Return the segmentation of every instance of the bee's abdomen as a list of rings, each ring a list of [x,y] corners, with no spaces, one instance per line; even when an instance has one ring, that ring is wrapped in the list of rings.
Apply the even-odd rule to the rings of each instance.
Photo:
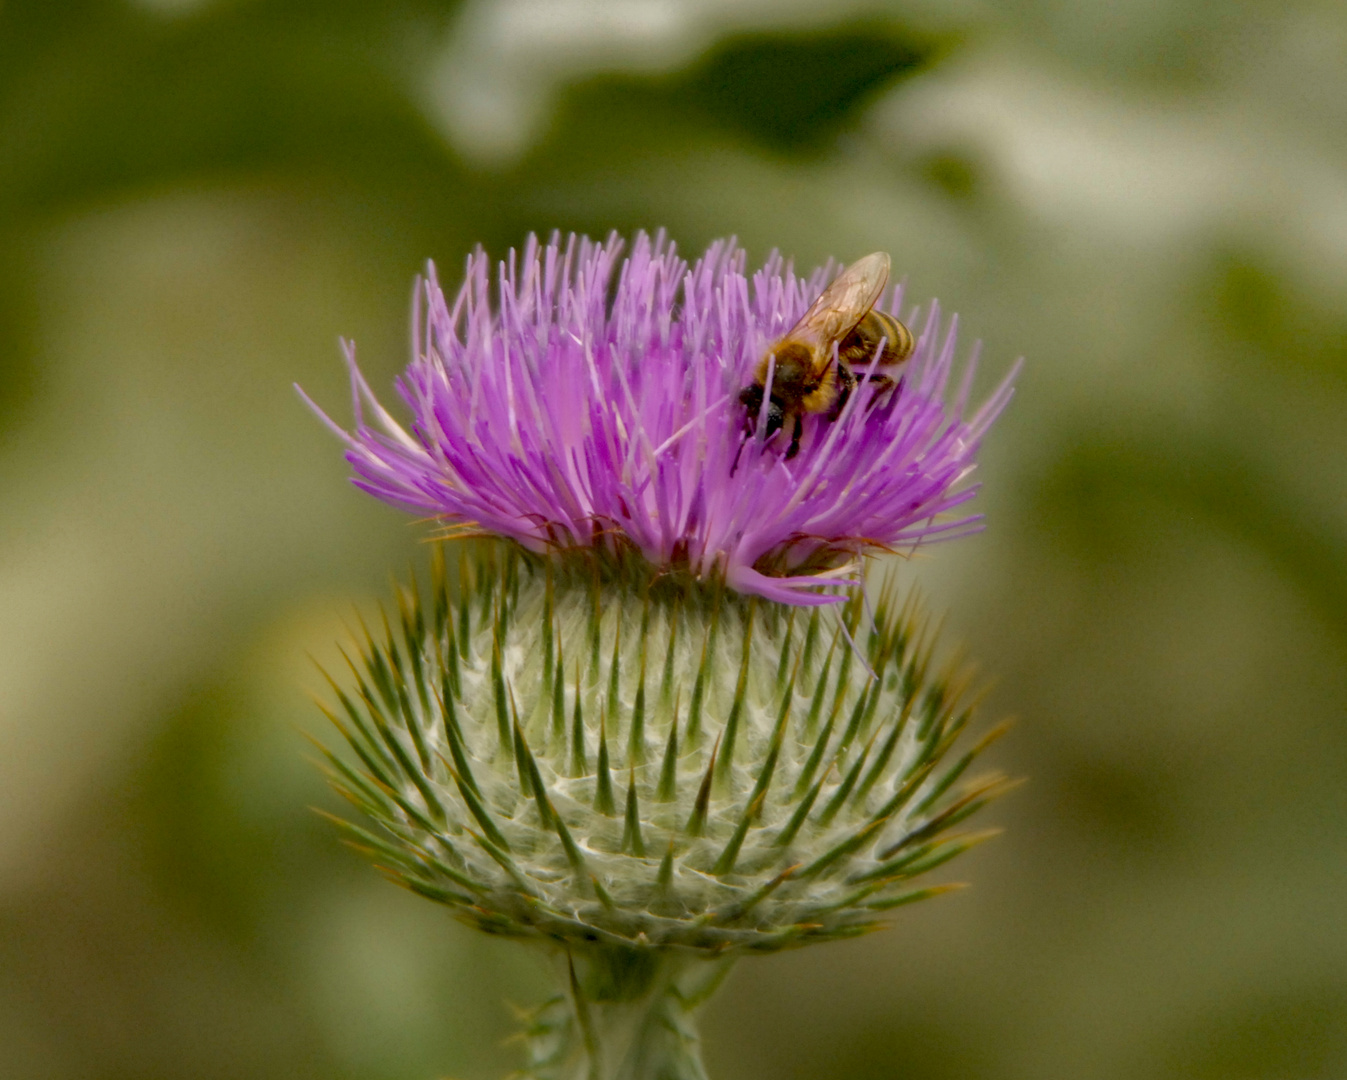
[[[906,326],[892,316],[882,312],[870,310],[839,345],[839,358],[853,367],[866,367],[872,362],[882,339],[884,343],[884,351],[879,361],[879,366],[891,366],[902,362],[910,356],[915,347],[914,338]]]

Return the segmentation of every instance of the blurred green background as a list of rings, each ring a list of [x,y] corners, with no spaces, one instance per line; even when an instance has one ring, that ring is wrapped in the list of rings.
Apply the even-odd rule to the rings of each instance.
[[[757,261],[776,245],[806,265],[887,249],[918,300],[937,295],[985,345],[985,385],[1024,353],[1020,393],[982,455],[987,532],[914,561],[909,571],[994,684],[987,715],[1022,718],[995,761],[1031,782],[989,814],[1009,832],[957,866],[974,889],[904,914],[886,935],[742,964],[705,1021],[710,1070],[724,1080],[1164,1080],[1301,1080],[1347,1076],[1347,10],[1339,2],[963,0],[524,0],[457,4],[418,0],[0,0],[0,1075],[17,1080],[501,1077],[514,1063],[508,1002],[533,1003],[543,984],[528,958],[380,881],[309,808],[331,805],[301,736],[322,726],[307,698],[349,615],[424,557],[420,528],[348,487],[338,446],[294,398],[293,380],[345,415],[337,334],[353,337],[376,387],[404,364],[411,278],[433,256],[449,280],[474,242],[501,254],[532,230],[667,227],[686,253],[735,232]]]

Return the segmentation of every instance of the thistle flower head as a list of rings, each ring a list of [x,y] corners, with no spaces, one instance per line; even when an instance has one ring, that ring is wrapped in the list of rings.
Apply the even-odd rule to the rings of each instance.
[[[406,427],[378,403],[348,351],[355,405],[355,430],[340,429],[358,486],[388,502],[440,520],[450,534],[490,534],[511,538],[532,552],[574,552],[629,561],[789,604],[818,604],[842,600],[834,586],[858,581],[857,558],[872,549],[906,549],[973,530],[980,519],[964,510],[976,489],[966,484],[981,437],[1010,396],[1009,380],[972,416],[964,416],[973,366],[970,362],[951,404],[945,400],[955,355],[955,322],[943,323],[936,303],[912,323],[918,340],[898,388],[885,396],[860,386],[837,416],[808,416],[798,457],[786,458],[783,438],[749,437],[739,396],[767,347],[792,327],[828,282],[830,267],[802,279],[776,254],[749,277],[741,249],[719,241],[690,267],[663,238],[638,234],[625,260],[619,239],[531,241],[493,275],[483,252],[468,258],[464,283],[451,303],[442,292],[433,267],[418,290],[414,318],[415,356],[397,388],[413,419]],[[902,289],[884,295],[877,308],[900,312]]]

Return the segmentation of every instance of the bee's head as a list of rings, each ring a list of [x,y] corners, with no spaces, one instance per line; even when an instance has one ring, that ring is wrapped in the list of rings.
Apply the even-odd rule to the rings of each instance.
[[[757,383],[751,383],[740,391],[739,400],[746,408],[746,429],[754,430],[762,410],[764,387]],[[782,428],[785,419],[783,407],[774,393],[767,403],[765,437],[769,438]]]

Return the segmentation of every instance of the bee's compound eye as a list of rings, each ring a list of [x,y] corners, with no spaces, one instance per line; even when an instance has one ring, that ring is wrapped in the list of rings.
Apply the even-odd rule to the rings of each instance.
[[[762,387],[755,383],[745,386],[740,392],[738,397],[741,404],[751,409],[757,409],[761,407],[763,392]]]

